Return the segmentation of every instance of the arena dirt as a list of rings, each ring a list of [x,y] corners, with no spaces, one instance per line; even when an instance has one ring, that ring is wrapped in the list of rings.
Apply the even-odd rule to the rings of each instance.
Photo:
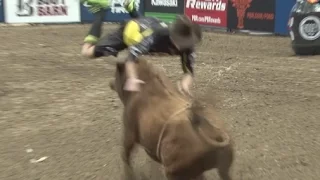
[[[122,174],[120,152],[122,127],[120,118],[122,106],[115,93],[109,89],[108,82],[113,73],[115,58],[104,58],[89,60],[80,56],[82,41],[88,30],[89,25],[1,27],[0,62],[0,180],[119,180]],[[320,176],[320,56],[295,57],[291,51],[289,37],[263,37],[216,33],[206,33],[204,42],[197,50],[195,94],[210,99],[216,99],[217,107],[236,141],[236,159],[232,173],[235,180],[318,180]],[[156,180],[164,179],[161,173],[139,147],[134,156],[135,173]],[[182,76],[178,57],[160,57],[149,57],[157,67],[162,68],[174,82]],[[206,174],[209,179],[219,179],[214,169]],[[112,31],[115,25],[105,25],[104,32]],[[39,163],[33,161],[43,158]],[[119,57],[125,57],[124,52]]]

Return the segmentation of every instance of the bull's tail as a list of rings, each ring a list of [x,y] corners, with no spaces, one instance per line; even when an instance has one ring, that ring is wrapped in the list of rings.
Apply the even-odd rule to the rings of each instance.
[[[205,141],[213,146],[218,147],[224,147],[230,144],[230,137],[226,131],[218,127],[217,127],[210,123],[209,122],[206,118],[200,115],[199,115],[198,111],[199,107],[193,106],[191,109],[192,116],[191,116],[190,120],[194,128]],[[206,130],[205,132],[203,128],[208,128],[207,131]]]
[[[217,137],[213,139],[209,138],[202,130],[203,129],[199,128],[199,133],[203,138],[208,143],[216,147],[224,147],[230,144],[230,137],[226,132],[222,131],[221,132],[220,136]]]

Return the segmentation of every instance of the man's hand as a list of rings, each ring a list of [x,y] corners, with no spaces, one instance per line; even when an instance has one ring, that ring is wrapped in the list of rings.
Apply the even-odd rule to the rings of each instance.
[[[179,90],[183,92],[181,93],[186,93],[191,96],[192,96],[190,92],[190,88],[193,82],[193,78],[191,74],[185,74],[181,81],[178,85]]]
[[[128,78],[125,83],[124,90],[129,91],[135,92],[140,91],[140,84],[144,84],[145,82],[139,79],[133,78]]]

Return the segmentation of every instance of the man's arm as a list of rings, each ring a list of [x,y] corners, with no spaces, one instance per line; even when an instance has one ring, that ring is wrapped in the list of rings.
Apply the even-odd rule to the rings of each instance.
[[[194,69],[193,67],[195,59],[195,54],[193,50],[189,50],[184,52],[180,55],[181,57],[181,61],[182,69],[185,74],[191,74],[189,75],[194,76]]]
[[[183,77],[179,88],[185,92],[186,92],[189,94],[191,94],[189,89],[193,82],[194,72],[194,67],[193,69],[195,54],[193,51],[194,50],[191,50],[181,53],[181,61],[182,69],[184,73],[184,75]]]
[[[129,46],[128,48],[129,50],[129,54],[126,60],[126,71],[128,80],[127,81],[125,85],[124,89],[130,91],[139,91],[140,87],[139,88],[139,83],[143,83],[143,81],[139,80],[137,74],[135,67],[135,61],[137,61],[138,56],[139,56],[148,52],[152,41],[152,37],[144,37],[141,42],[137,44]]]

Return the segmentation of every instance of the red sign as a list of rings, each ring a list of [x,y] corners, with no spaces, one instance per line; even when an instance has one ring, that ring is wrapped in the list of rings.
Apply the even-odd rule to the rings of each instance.
[[[185,15],[186,15],[194,22],[198,24],[222,27],[226,27],[227,25],[227,6],[228,0],[185,0]]]

